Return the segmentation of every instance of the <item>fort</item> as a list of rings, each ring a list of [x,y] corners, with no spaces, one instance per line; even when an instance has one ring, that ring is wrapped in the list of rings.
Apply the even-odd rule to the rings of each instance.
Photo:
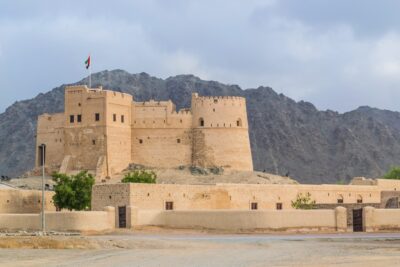
[[[45,209],[49,216],[50,228],[58,230],[97,231],[112,230],[116,228],[137,228],[149,226],[247,231],[263,230],[268,231],[377,231],[400,230],[400,180],[355,178],[350,185],[315,185],[297,184],[288,178],[285,184],[256,184],[236,184],[231,182],[202,184],[143,184],[121,183],[119,177],[131,164],[178,169],[182,166],[195,166],[207,168],[221,167],[247,175],[255,175],[265,179],[262,175],[253,172],[245,99],[240,97],[202,97],[192,93],[190,109],[177,110],[172,101],[159,101],[135,102],[131,95],[98,88],[94,89],[81,85],[65,87],[65,113],[45,114],[38,117],[36,152],[36,166],[40,167],[44,159],[47,172],[75,173],[82,170],[88,170],[96,175],[96,184],[92,187],[91,211],[57,211],[52,200],[53,192],[46,192]],[[0,228],[13,229],[39,229],[40,192],[32,190],[0,190]],[[315,205],[309,210],[299,209],[293,204],[300,195],[309,195]]]
[[[149,166],[154,166],[172,168],[180,166],[221,167],[229,169],[252,171],[253,167],[250,147],[245,99],[241,97],[228,96],[212,97],[200,97],[196,92],[192,94],[190,109],[182,109],[177,111],[173,101],[161,101],[135,102],[132,96],[128,94],[106,90],[89,88],[84,85],[78,86],[69,86],[65,88],[65,113],[49,114],[44,114],[38,117],[36,155],[36,166],[40,167],[44,155],[48,172],[58,171],[64,173],[68,173],[84,169],[95,173],[97,182],[124,170],[131,163]],[[42,144],[46,145],[43,152]]]

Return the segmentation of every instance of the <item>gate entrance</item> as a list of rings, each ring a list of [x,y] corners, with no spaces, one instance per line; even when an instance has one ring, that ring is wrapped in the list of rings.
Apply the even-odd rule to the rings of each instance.
[[[118,216],[119,224],[119,228],[126,228],[126,206],[120,206],[122,207],[118,207]]]
[[[353,209],[353,232],[362,232],[363,230],[363,222],[362,218],[363,213],[363,209]]]

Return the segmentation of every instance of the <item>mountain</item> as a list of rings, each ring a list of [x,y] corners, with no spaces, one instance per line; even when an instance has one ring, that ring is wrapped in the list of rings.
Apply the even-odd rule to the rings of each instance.
[[[164,79],[155,78],[145,73],[131,74],[119,69],[92,74],[92,86],[102,85],[104,88],[132,94],[138,102],[152,98],[162,100],[172,99],[178,108],[189,107],[192,92],[197,92],[201,95],[233,95],[246,97],[254,169],[282,175],[288,174],[293,178],[303,183],[333,183],[350,179],[355,176],[379,177],[392,166],[400,164],[400,113],[367,107],[361,107],[353,111],[341,114],[333,111],[319,111],[310,103],[302,101],[297,102],[267,87],[243,90],[238,85],[228,85],[213,81],[204,81],[192,75],[180,75]],[[0,115],[0,175],[15,176],[34,167],[35,132],[37,116],[43,113],[52,113],[64,111],[63,92],[65,84],[44,94],[40,94],[33,99],[16,102]],[[75,84],[88,83],[86,79]]]

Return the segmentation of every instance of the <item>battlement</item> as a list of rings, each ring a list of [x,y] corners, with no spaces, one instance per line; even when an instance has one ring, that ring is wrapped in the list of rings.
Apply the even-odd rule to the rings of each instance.
[[[146,107],[150,107],[163,106],[174,105],[172,101],[171,100],[165,101],[157,101],[153,99],[148,100],[150,101],[136,102],[134,102],[134,105],[137,107],[141,107],[145,106]]]
[[[224,100],[232,100],[237,101],[237,100],[241,101],[245,101],[245,99],[244,97],[236,96],[199,96],[198,93],[192,93],[192,100],[197,101],[207,101]]]
[[[84,93],[89,95],[90,96],[106,96],[111,97],[130,98],[131,100],[132,96],[131,95],[126,93],[113,91],[111,90],[104,90],[102,86],[100,86],[96,88],[90,88],[86,86],[88,85],[74,85],[70,86],[66,86],[65,89],[66,94],[82,94]]]

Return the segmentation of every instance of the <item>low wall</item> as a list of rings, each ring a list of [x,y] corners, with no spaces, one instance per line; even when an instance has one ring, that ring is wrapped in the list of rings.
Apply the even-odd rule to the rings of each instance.
[[[365,207],[363,210],[363,223],[364,231],[368,232],[385,231],[395,231],[393,230],[400,231],[400,209],[376,209],[372,207]]]
[[[205,211],[170,211],[148,210],[138,210],[130,212],[135,215],[132,218],[132,226],[142,226],[149,225],[176,228],[190,228],[192,229],[201,228],[223,230],[258,230],[289,231],[293,230],[316,231],[322,230],[331,231],[346,231],[347,226],[346,209],[342,207],[339,207],[334,210],[291,210],[269,211],[243,211],[221,210],[217,211],[213,210]]]
[[[45,213],[46,223],[46,231],[103,231],[115,229],[115,207],[105,207],[103,211],[85,211],[47,212]],[[15,230],[41,230],[41,214],[0,214],[0,229]]]

